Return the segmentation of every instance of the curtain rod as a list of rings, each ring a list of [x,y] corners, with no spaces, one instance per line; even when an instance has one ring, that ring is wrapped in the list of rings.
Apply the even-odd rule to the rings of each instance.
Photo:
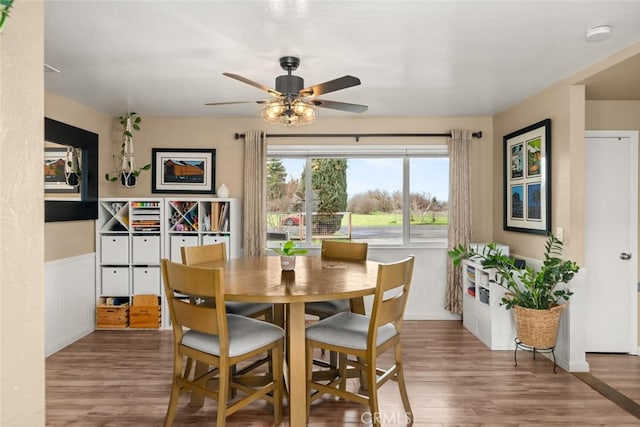
[[[382,133],[376,134],[372,133],[356,134],[349,133],[339,134],[298,134],[294,133],[284,134],[267,134],[267,137],[274,138],[286,138],[290,137],[305,138],[317,138],[321,137],[328,138],[354,138],[358,143],[360,138],[371,137],[451,137],[451,132],[447,133]],[[482,131],[472,132],[472,138],[482,138]],[[235,133],[235,139],[244,138],[245,134],[243,133]]]

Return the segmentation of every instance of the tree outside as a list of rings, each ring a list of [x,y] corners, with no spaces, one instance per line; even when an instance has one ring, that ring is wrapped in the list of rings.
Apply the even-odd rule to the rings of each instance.
[[[312,159],[311,165],[312,173],[313,212],[317,213],[312,219],[312,225],[314,233],[318,233],[324,235],[331,235],[340,229],[343,215],[336,212],[344,212],[347,207],[347,158],[337,159],[333,158],[327,159]],[[303,171],[302,178],[302,192],[304,193],[305,175]]]

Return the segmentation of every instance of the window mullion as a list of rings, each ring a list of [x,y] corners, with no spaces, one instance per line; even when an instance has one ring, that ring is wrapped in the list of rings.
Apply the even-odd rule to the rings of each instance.
[[[410,194],[410,158],[406,156],[403,159],[403,193],[402,222],[402,240],[405,245],[409,243],[410,237],[410,219],[411,215]]]
[[[304,221],[305,235],[305,242],[307,245],[311,245],[313,240],[312,230],[313,212],[313,204],[312,171],[312,161],[311,157],[307,157],[305,164],[305,199],[306,197],[305,206],[305,215],[306,221]]]

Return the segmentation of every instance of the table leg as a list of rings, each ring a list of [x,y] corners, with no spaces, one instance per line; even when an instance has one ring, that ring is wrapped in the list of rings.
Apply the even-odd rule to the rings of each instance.
[[[288,336],[287,350],[289,373],[289,410],[290,426],[304,426],[307,424],[306,413],[306,367],[305,344],[305,325],[304,302],[289,303],[287,316]]]
[[[351,312],[365,315],[365,311],[364,298],[362,297],[358,297],[350,300],[350,308]]]

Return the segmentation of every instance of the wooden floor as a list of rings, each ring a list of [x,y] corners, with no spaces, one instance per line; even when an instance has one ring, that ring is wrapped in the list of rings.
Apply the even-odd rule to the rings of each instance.
[[[554,374],[550,360],[540,356],[533,360],[530,353],[519,353],[517,368],[513,365],[513,351],[490,351],[456,321],[406,321],[404,336],[404,356],[408,390],[415,418],[414,426],[488,425],[537,426],[546,425],[596,426],[638,426],[640,420],[605,397],[575,376],[560,369]],[[46,423],[51,426],[161,426],[168,402],[172,362],[172,331],[97,331],[46,359]],[[592,375],[640,404],[640,356],[588,355]],[[357,404],[327,398],[312,406],[309,426],[358,426],[367,416],[367,408]],[[203,408],[189,408],[187,395],[179,403],[175,425],[215,425],[216,402],[207,401]],[[380,391],[380,403],[384,425],[403,425],[403,411],[396,383],[389,382]],[[227,426],[272,426],[271,406],[260,401],[229,417]],[[289,425],[286,416],[283,425]]]

